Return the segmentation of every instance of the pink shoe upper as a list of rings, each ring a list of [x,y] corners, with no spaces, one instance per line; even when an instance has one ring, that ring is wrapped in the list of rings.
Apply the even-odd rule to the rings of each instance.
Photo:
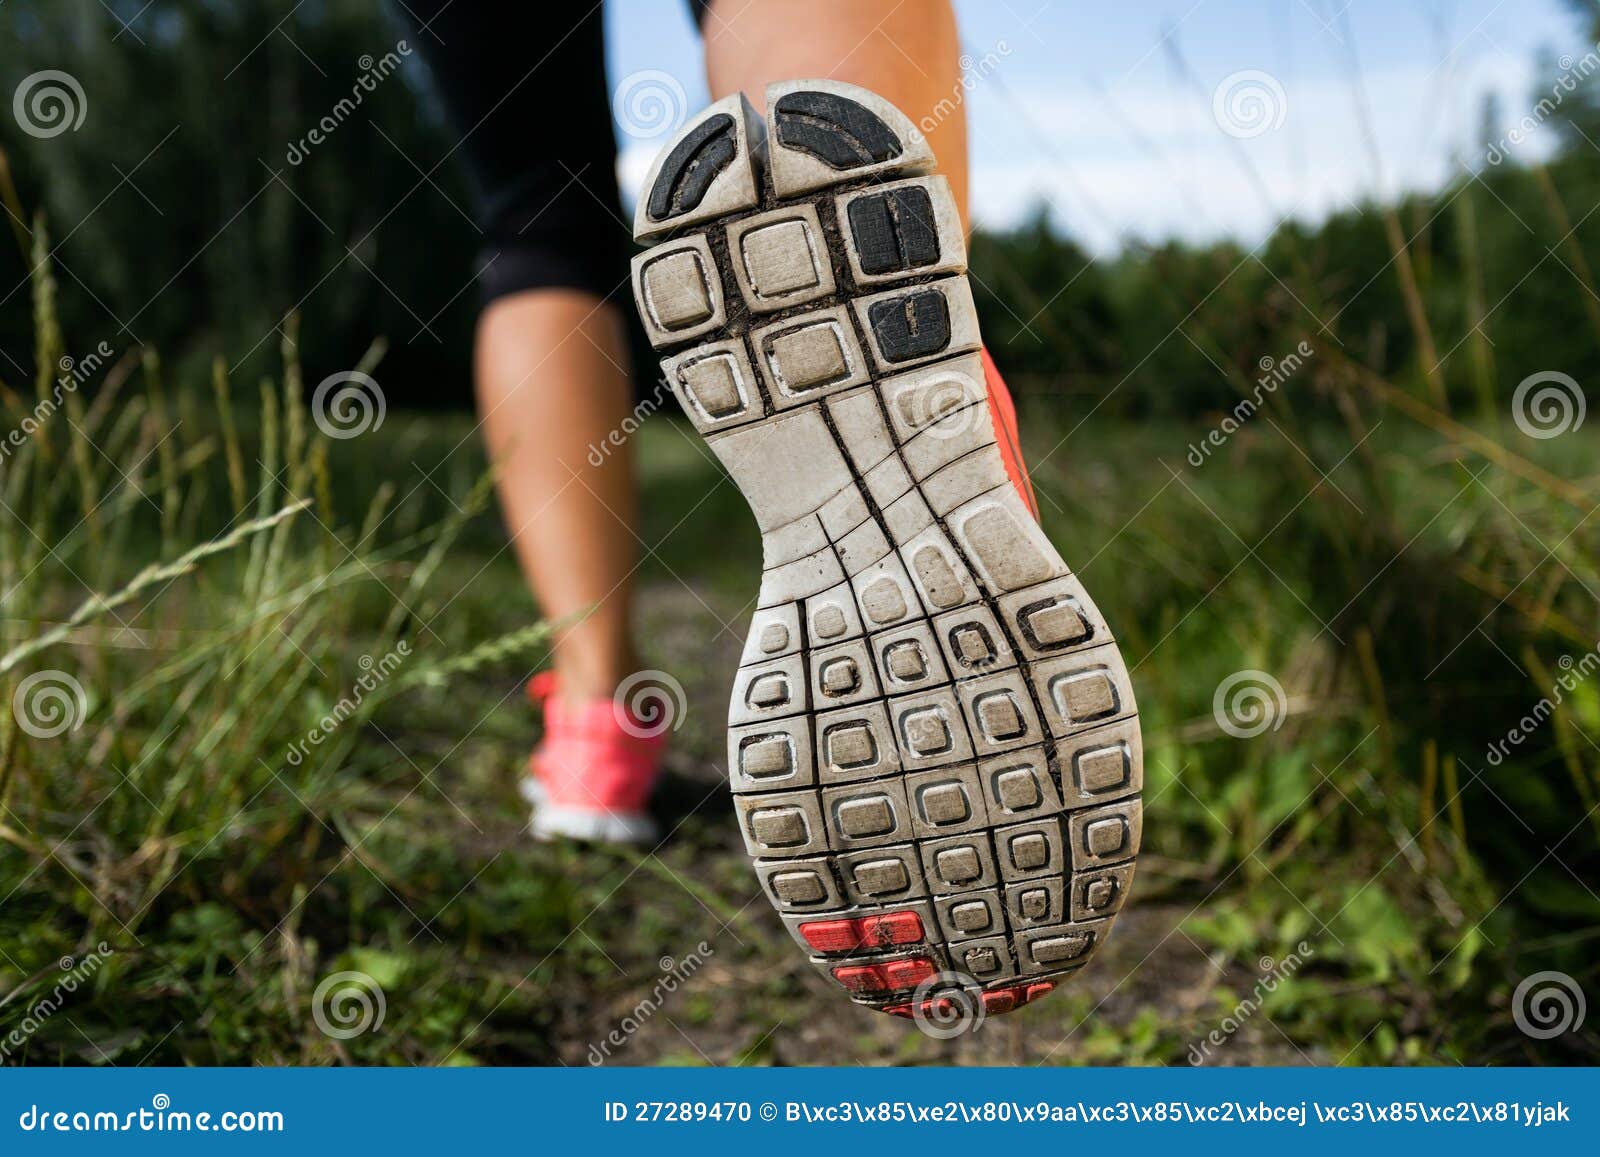
[[[544,711],[544,737],[530,758],[530,772],[539,782],[550,805],[626,814],[643,812],[660,769],[667,736],[632,716],[626,707],[610,698],[570,703],[559,694],[559,680],[554,672],[542,672],[528,682],[528,697]]]

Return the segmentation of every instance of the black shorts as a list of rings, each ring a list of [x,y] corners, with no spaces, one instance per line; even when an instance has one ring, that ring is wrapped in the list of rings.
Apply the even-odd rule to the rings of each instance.
[[[459,142],[454,154],[466,167],[483,242],[477,263],[484,303],[509,294],[547,287],[576,288],[605,298],[625,289],[632,228],[623,217],[616,177],[617,154],[606,77],[601,3],[489,3],[483,0],[407,0],[394,6],[426,64]],[[712,0],[689,0],[698,24]]]

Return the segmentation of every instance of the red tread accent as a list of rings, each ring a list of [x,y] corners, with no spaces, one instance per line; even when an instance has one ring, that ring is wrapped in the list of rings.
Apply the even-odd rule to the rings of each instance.
[[[982,1003],[986,1013],[1004,1013],[1013,1010],[1018,1004],[1018,994],[1016,990],[1006,989],[982,993]]]
[[[881,966],[886,980],[890,988],[901,988],[912,987],[935,975],[936,970],[932,961],[927,956],[889,962]]]
[[[920,942],[925,936],[920,916],[914,911],[902,911],[866,917],[859,919],[861,940],[864,947],[883,947]]]
[[[875,964],[841,965],[831,970],[836,980],[850,991],[862,994],[878,993],[913,987],[934,975],[936,971],[932,960],[927,957],[912,957]]]
[[[852,951],[859,946],[860,938],[856,920],[850,918],[802,923],[799,929],[806,942],[819,951],[826,952]]]
[[[917,943],[924,939],[924,929],[920,918],[915,911],[901,911],[852,919],[838,919],[806,922],[799,925],[800,934],[812,948],[822,952],[845,952],[860,949],[877,949]]]

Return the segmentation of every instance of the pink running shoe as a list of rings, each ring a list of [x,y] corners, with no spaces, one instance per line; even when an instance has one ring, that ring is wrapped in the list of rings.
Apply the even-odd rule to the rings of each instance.
[[[544,671],[528,682],[528,698],[543,709],[545,733],[529,760],[529,774],[523,782],[523,795],[534,807],[529,829],[536,839],[547,840],[560,837],[619,843],[642,843],[655,840],[658,828],[645,809],[661,765],[666,733],[635,718],[624,705],[609,698],[573,703],[561,697],[557,674]]]

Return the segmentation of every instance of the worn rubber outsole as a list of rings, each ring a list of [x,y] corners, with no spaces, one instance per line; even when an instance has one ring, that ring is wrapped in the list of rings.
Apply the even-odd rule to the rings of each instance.
[[[986,1012],[1006,1012],[1042,995],[1096,952],[1129,889],[1141,832],[1142,751],[1134,697],[1123,662],[1101,615],[1045,537],[1008,478],[995,442],[959,217],[925,140],[903,114],[869,91],[828,81],[793,81],[768,88],[771,135],[741,95],[719,101],[681,131],[653,165],[636,213],[635,237],[655,244],[633,260],[634,295],[669,386],[746,497],[763,534],[765,574],[729,708],[729,768],[739,822],[763,889],[812,961],[859,1002],[907,1015],[959,995]]]

